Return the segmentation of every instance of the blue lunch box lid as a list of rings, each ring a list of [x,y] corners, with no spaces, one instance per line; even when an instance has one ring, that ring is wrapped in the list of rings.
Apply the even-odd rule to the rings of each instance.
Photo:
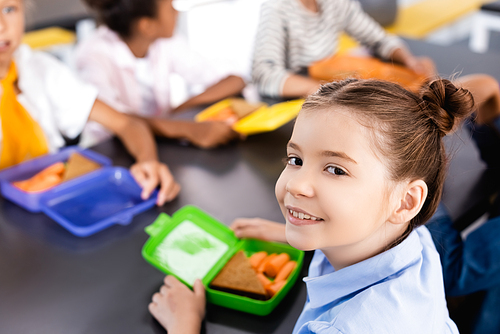
[[[92,173],[62,184],[42,198],[40,207],[43,212],[73,234],[82,237],[88,236],[116,224],[127,225],[132,221],[133,216],[146,210],[155,205],[158,193],[156,189],[146,201],[141,198],[142,190],[127,169],[120,167],[104,167]]]

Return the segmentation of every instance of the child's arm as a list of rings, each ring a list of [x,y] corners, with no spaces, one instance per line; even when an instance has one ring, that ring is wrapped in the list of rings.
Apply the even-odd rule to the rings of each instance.
[[[280,223],[267,220],[259,218],[238,218],[232,223],[230,227],[238,238],[254,238],[269,241],[274,241],[278,242],[287,243],[285,231],[285,224]]]
[[[143,120],[146,122],[156,135],[162,136],[175,139],[185,139],[191,142],[192,144],[202,148],[213,148],[220,145],[225,144],[239,136],[241,136],[230,127],[230,126],[223,122],[198,122],[179,120],[174,120],[159,118],[144,118]]]
[[[346,32],[357,40],[362,44],[370,48],[379,56],[385,59],[390,59],[407,67],[418,73],[423,74],[432,79],[435,75],[435,68],[431,58],[413,56],[410,51],[406,49],[402,41],[394,36],[388,35],[380,25],[376,21],[363,11],[361,5],[357,2],[350,2],[347,9],[346,16]]]
[[[288,37],[281,18],[280,10],[268,2],[264,2],[261,7],[258,28],[254,42],[252,66],[252,79],[261,95],[273,97],[283,97],[286,93],[286,97],[297,97],[306,95],[308,91],[313,91],[306,79],[302,79],[297,75],[293,74],[291,70],[287,68],[286,54],[285,50],[288,43]],[[300,80],[295,89],[294,84],[295,79]],[[287,84],[286,82],[289,77],[291,81]],[[301,87],[306,84],[306,87]],[[286,86],[286,92],[284,91]]]
[[[196,106],[208,104],[216,102],[223,99],[227,97],[236,95],[242,91],[245,86],[245,81],[240,77],[231,75],[226,78],[213,85],[208,88],[202,93],[189,99],[183,103],[173,110],[175,112],[191,108]]]
[[[161,287],[159,292],[154,294],[151,302],[148,307],[150,312],[168,332],[170,334],[199,334],[201,330],[201,324],[205,314],[205,291],[203,285],[199,279],[195,280],[192,292],[189,288],[172,276],[166,276],[164,280],[164,285]]]
[[[121,140],[130,154],[136,159],[136,163],[130,169],[132,174],[136,180],[143,189],[141,196],[144,199],[148,198],[157,185],[161,183],[161,188],[158,195],[157,204],[162,206],[166,201],[170,201],[175,198],[180,190],[180,186],[176,183],[167,166],[158,160],[154,138],[147,124],[141,120],[116,111],[99,100],[96,99],[88,119],[98,122],[116,134]]]
[[[436,75],[436,70],[434,62],[430,58],[426,57],[416,57],[408,50],[404,48],[398,48],[393,51],[391,55],[391,59],[395,62],[403,65],[414,71],[419,74],[423,74],[430,79],[434,78]]]
[[[500,91],[499,82],[494,78],[485,74],[473,74],[464,76],[454,81],[458,84],[457,85],[468,90],[472,93],[476,107],[476,115],[475,122],[479,124],[487,124],[492,122],[492,121],[500,116]]]
[[[321,84],[320,82],[312,78],[299,75],[295,74],[290,74],[285,81],[283,86],[282,93],[282,97],[288,98],[289,97],[293,98],[296,97],[304,97],[316,92],[319,88]]]

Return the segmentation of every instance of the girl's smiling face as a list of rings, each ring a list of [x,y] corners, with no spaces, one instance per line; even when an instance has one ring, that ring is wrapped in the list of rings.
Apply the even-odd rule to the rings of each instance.
[[[21,0],[0,0],[0,77],[3,78],[7,72],[9,66],[14,52],[20,45],[24,31],[24,2]]]
[[[321,249],[336,269],[358,262],[381,252],[403,231],[403,227],[389,222],[391,213],[399,206],[396,196],[391,196],[391,190],[396,189],[396,184],[388,179],[388,169],[377,155],[371,142],[370,130],[360,124],[347,109],[334,107],[334,110],[302,111],[298,117],[287,150],[287,164],[276,185],[276,195],[282,211],[286,219],[286,236],[289,243],[296,248],[306,250]]]

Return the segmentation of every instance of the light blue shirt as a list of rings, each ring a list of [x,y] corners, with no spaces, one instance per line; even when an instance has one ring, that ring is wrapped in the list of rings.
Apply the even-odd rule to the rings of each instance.
[[[361,334],[372,333],[411,334],[458,333],[458,329],[449,316],[445,298],[441,264],[430,234],[426,227],[422,226],[413,231],[403,242],[387,251],[366,260],[342,269],[336,272],[322,252],[317,249],[309,267],[309,276],[303,279],[307,286],[308,296],[305,306],[295,326],[293,333],[324,333]]]

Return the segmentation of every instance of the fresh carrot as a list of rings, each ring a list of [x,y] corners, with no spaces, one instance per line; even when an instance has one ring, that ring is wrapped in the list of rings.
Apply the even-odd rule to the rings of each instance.
[[[27,191],[30,192],[37,192],[46,190],[51,188],[55,186],[61,182],[62,178],[58,175],[53,174],[50,174],[46,175],[42,178],[32,183]]]
[[[249,260],[252,266],[255,270],[257,270],[260,264],[268,254],[264,251],[259,251],[261,252],[254,253],[254,254],[250,256]]]
[[[62,176],[65,170],[65,166],[63,162],[58,162],[54,164],[49,166],[33,176],[29,179],[21,181],[11,183],[18,188],[27,192],[34,192],[43,191],[48,189],[58,184],[62,181]]]
[[[275,282],[282,281],[286,281],[286,280],[290,274],[294,269],[296,266],[296,262],[294,261],[289,261],[284,265],[278,273],[275,278]]]
[[[268,279],[263,273],[257,273],[257,277],[261,283],[262,285],[265,289],[272,284],[274,283]]]
[[[62,162],[58,162],[49,166],[38,173],[37,172],[36,176],[41,176],[51,174],[60,174],[64,173],[65,169],[65,164]]]
[[[257,270],[258,273],[262,273],[264,272],[267,265],[269,261],[270,261],[276,257],[277,255],[278,254],[274,253],[267,256],[267,257],[263,259],[259,266]]]
[[[266,290],[270,297],[274,296],[285,284],[287,282],[283,281],[278,281],[280,282],[275,282],[267,287]]]
[[[12,185],[22,190],[27,191],[27,188],[28,190],[31,183],[29,178],[28,180],[27,180],[12,182]]]
[[[225,120],[231,119],[235,117],[237,118],[237,115],[230,106],[220,110],[216,113],[206,118],[206,120],[215,121],[227,121]]]
[[[274,278],[281,269],[290,259],[289,255],[286,253],[281,253],[269,261],[267,263],[264,269],[264,273],[269,277]]]

